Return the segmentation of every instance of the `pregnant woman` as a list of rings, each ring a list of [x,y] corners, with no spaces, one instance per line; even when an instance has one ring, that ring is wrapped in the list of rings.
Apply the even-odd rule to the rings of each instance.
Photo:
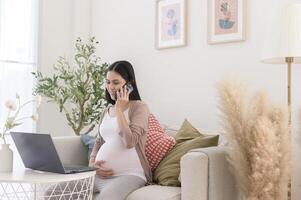
[[[146,158],[145,154],[146,132],[147,134],[149,110],[146,104],[142,102],[137,88],[133,66],[128,61],[118,61],[109,66],[106,76],[106,100],[108,105],[102,114],[97,138],[90,158],[89,165],[97,168],[94,186],[95,193],[100,191],[99,200],[124,200],[133,191],[151,182],[151,171]]]

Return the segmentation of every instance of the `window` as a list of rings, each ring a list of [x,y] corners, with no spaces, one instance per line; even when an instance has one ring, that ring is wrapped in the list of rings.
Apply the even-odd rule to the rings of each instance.
[[[7,113],[7,110],[4,105],[5,101],[9,99],[15,100],[16,92],[20,95],[22,103],[32,98],[32,90],[34,82],[34,78],[31,73],[36,70],[37,61],[38,21],[38,0],[1,0],[0,3],[0,124],[2,129]],[[31,133],[36,127],[30,119],[23,124],[15,128],[14,130],[30,131]],[[28,104],[26,108],[23,109],[19,116],[27,116],[32,114],[33,110],[32,104]]]

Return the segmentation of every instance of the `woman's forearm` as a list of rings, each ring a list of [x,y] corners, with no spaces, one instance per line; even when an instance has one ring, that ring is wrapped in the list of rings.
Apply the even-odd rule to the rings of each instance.
[[[124,128],[128,127],[128,123],[123,112],[124,111],[118,110],[116,110],[117,117],[119,126],[120,129],[124,129]]]

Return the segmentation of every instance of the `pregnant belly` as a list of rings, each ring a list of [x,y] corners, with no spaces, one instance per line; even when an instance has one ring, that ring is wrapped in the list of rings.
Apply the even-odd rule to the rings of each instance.
[[[102,165],[105,167],[110,168],[113,170],[114,175],[122,174],[133,171],[136,171],[141,165],[137,154],[135,148],[127,149],[128,148],[123,148],[119,146],[105,143],[99,150],[97,155],[96,160],[102,160],[106,162]]]

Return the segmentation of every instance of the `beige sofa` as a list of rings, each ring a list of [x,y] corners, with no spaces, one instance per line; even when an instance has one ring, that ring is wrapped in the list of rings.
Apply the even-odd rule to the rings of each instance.
[[[181,160],[181,187],[172,187],[153,185],[143,187],[133,192],[128,196],[127,200],[207,200],[234,200],[241,199],[237,189],[235,186],[235,181],[229,170],[228,164],[225,157],[225,147],[218,146],[209,148],[195,149],[183,156]],[[55,137],[54,142],[57,150],[63,163],[70,164],[79,164],[86,165],[88,164],[87,151],[85,147],[78,136],[67,137]],[[94,194],[94,199],[97,199],[97,193]]]

